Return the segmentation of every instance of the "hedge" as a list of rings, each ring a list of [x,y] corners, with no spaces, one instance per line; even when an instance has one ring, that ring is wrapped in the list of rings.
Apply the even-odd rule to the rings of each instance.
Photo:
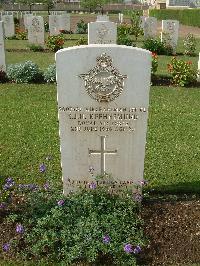
[[[150,16],[153,16],[160,20],[168,19],[172,19],[177,20],[182,24],[184,25],[195,26],[200,27],[200,9],[169,9],[159,10],[153,9],[151,10],[150,11]]]

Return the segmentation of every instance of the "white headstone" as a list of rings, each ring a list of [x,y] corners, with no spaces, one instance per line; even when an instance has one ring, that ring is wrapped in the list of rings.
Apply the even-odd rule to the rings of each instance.
[[[162,20],[162,29],[161,38],[162,42],[164,41],[173,48],[173,52],[176,53],[176,48],[178,40],[179,22],[180,21],[174,20]]]
[[[144,27],[144,38],[146,39],[151,38],[155,38],[157,34],[157,19],[154,17],[147,17],[145,18]]]
[[[59,23],[58,21],[59,25],[59,30],[65,30],[70,31],[70,14],[68,14],[64,13],[64,14],[58,16],[59,18]]]
[[[51,35],[56,35],[60,34],[59,21],[59,16],[57,15],[49,15],[49,27],[50,35],[53,36]]]
[[[33,15],[34,14],[25,14],[24,17],[24,26],[27,31],[29,26],[30,26]]]
[[[62,170],[64,187],[64,193],[66,194],[80,184],[85,185],[93,181],[95,176],[100,175],[111,174],[116,186],[128,185],[143,179],[145,148],[149,99],[151,56],[150,52],[142,49],[118,45],[86,45],[88,46],[74,47],[60,50],[56,53],[58,102],[59,114]]]
[[[14,19],[12,15],[4,15],[2,16],[2,20],[4,23],[4,31],[5,37],[11,37],[15,35],[15,32]]]
[[[113,22],[107,21],[99,21],[97,20],[96,22],[92,22],[88,24],[88,44],[116,44],[117,40],[117,24]],[[108,16],[103,16],[106,17]]]
[[[120,24],[123,23],[123,13],[119,13],[119,22]]]
[[[200,54],[199,52],[199,56],[198,67],[198,72],[197,81],[200,82]]]
[[[106,15],[98,15],[96,21],[100,22],[104,21],[103,22],[107,21],[108,22],[109,21],[109,17]]]
[[[4,44],[4,36],[3,23],[4,22],[0,21],[0,70],[6,71],[5,55]]]
[[[28,28],[28,39],[29,43],[41,45],[44,45],[44,21],[42,16],[33,16],[30,20],[30,24]]]

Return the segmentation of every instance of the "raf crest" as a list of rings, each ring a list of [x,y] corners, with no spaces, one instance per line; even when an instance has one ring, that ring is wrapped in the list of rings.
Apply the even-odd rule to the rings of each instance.
[[[112,58],[104,53],[103,54],[97,57],[96,62],[97,60],[97,65],[93,68],[86,74],[82,74],[78,76],[84,80],[85,84],[85,88],[90,97],[99,102],[108,102],[112,101],[116,98],[122,93],[124,86],[124,79],[128,77],[125,75],[120,74],[120,73],[112,64]]]

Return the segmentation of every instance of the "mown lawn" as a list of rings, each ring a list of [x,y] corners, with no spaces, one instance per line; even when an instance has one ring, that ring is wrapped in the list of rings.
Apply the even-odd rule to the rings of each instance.
[[[150,181],[150,189],[171,191],[200,192],[200,122],[199,124],[200,112],[199,104],[200,98],[200,90],[195,88],[151,87],[148,133],[145,166],[145,178]],[[4,84],[0,86],[0,123],[1,127],[0,134],[1,159],[0,172],[0,176],[11,176],[27,183],[42,181],[43,177],[38,170],[39,165],[43,162],[47,163],[46,158],[49,155],[53,156],[51,163],[51,169],[48,171],[47,178],[54,178],[57,183],[61,178],[58,126],[56,94],[56,85],[10,84]]]

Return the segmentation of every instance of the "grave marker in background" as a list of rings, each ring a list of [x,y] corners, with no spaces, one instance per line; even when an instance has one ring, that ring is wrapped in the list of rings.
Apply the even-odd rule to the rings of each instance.
[[[4,15],[2,16],[2,20],[4,23],[4,31],[5,37],[11,37],[15,35],[15,31],[14,20],[12,15]]]
[[[198,67],[198,72],[197,81],[200,82],[200,52],[199,54]]]
[[[178,40],[179,22],[180,21],[174,20],[162,20],[162,26],[161,41],[164,42],[162,41],[167,42],[165,43],[169,45],[173,48],[173,52],[175,55],[176,51],[176,48]]]
[[[60,33],[59,28],[59,16],[57,15],[49,15],[49,26],[50,36],[57,35],[61,34]]]
[[[92,22],[88,24],[88,44],[116,44],[117,40],[117,24],[108,20],[108,16],[98,16],[96,22]]]
[[[58,25],[59,30],[63,30],[70,31],[70,14],[63,13],[62,15],[59,15],[59,23],[58,21],[59,27]]]
[[[6,71],[5,55],[4,44],[4,36],[3,23],[4,22],[0,21],[0,70]]]
[[[30,24],[28,28],[28,39],[29,43],[41,45],[44,45],[44,22],[43,17],[39,16],[32,16],[30,20]]]
[[[148,112],[150,80],[151,58],[150,52],[142,49],[124,46],[112,45],[87,45],[89,46],[74,47],[61,50],[56,53],[58,101],[60,131],[62,171],[63,175],[64,193],[66,194],[75,189],[80,185],[85,186],[95,181],[94,176],[99,175],[111,174],[113,180],[112,185],[114,189],[118,187],[128,186],[143,179],[144,162]]]
[[[24,26],[27,31],[29,26],[31,24],[31,20],[33,16],[33,14],[24,14]]]
[[[151,38],[155,38],[157,34],[157,19],[154,17],[146,17],[144,21],[144,28],[143,26],[144,32],[144,38],[146,39]]]

